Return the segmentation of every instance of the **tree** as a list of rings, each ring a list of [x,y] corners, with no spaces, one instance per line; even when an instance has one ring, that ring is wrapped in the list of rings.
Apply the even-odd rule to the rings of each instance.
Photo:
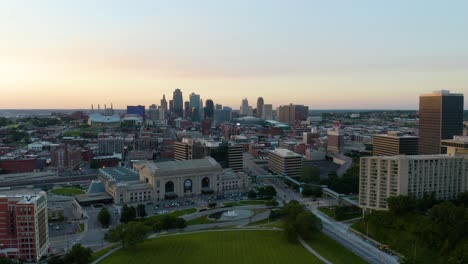
[[[261,196],[273,197],[276,196],[277,193],[275,188],[274,187],[269,185],[264,187],[258,188],[258,191]]]
[[[120,221],[120,222],[124,223],[128,223],[130,221],[129,210],[129,206],[128,208],[127,204],[124,204],[121,210]]]
[[[115,243],[120,242],[124,248],[125,247],[137,244],[143,241],[149,229],[143,222],[138,222],[130,222],[127,224],[122,223],[109,230],[105,235],[104,239],[109,242]]]
[[[65,263],[80,264],[88,264],[91,260],[92,250],[86,247],[84,247],[80,244],[79,243],[74,245],[70,251],[64,256]]]
[[[425,212],[433,207],[437,202],[436,197],[435,199],[435,194],[431,192],[432,193],[424,193],[423,198],[417,201],[417,206],[420,211]]]
[[[247,195],[249,199],[255,199],[257,196],[257,194],[254,190],[250,190]]]
[[[62,257],[58,256],[54,256],[47,260],[47,263],[50,264],[65,264],[65,261]]]
[[[128,246],[135,245],[141,242],[145,239],[148,229],[142,222],[130,222],[127,226],[124,233],[123,245]]]
[[[390,212],[391,212],[396,215],[402,215],[406,214],[415,210],[417,201],[416,200],[413,196],[407,196],[400,195],[396,196],[392,196],[387,198],[387,204]]]
[[[120,222],[125,223],[127,223],[136,219],[136,209],[132,206],[129,207],[125,204],[124,204],[121,211],[121,215]]]
[[[146,211],[145,206],[144,204],[138,204],[137,209],[136,209],[138,217],[146,217],[147,215]]]
[[[320,221],[318,218],[309,211],[304,211],[299,214],[298,214],[295,222],[295,226],[298,233],[301,237],[307,240],[312,238],[315,231],[317,231]]]
[[[303,186],[302,195],[307,196],[321,197],[322,196],[322,192],[321,188],[308,185],[305,185]]]
[[[468,191],[463,192],[459,193],[457,201],[458,204],[463,205],[466,209],[468,206]]]
[[[285,224],[285,232],[289,242],[296,242],[299,235],[306,239],[310,239],[313,235],[314,232],[321,223],[319,219],[314,216],[311,212],[305,210],[304,206],[297,201],[293,200],[287,204],[282,208],[280,213],[283,217]]]
[[[305,183],[319,183],[320,181],[320,168],[318,167],[312,166],[310,167],[303,167],[301,171],[300,180]]]
[[[103,207],[100,211],[98,215],[98,220],[103,228],[107,228],[109,225],[111,220],[111,216],[107,208]]]
[[[130,206],[129,209],[129,221],[132,221],[136,219],[137,215],[136,208],[134,206]]]
[[[4,257],[0,258],[0,264],[14,264],[17,263],[13,260],[8,258],[2,258]]]
[[[104,241],[105,240],[112,243],[122,242],[124,238],[125,233],[126,225],[122,223],[119,224],[113,228],[109,229],[106,233],[104,237]]]

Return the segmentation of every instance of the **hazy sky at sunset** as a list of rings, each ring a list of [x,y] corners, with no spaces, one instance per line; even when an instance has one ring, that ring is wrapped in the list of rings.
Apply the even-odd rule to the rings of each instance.
[[[128,104],[158,104],[164,92],[172,100],[172,91],[177,87],[183,91],[185,101],[191,92],[199,93],[204,100],[210,98],[215,102],[238,108],[244,96],[254,105],[258,96],[263,96],[265,103],[282,104],[294,103],[310,105],[312,109],[369,109],[417,109],[419,94],[442,89],[468,94],[468,1],[430,1],[426,0],[378,1],[372,0],[336,1],[292,0],[178,1],[56,0],[27,1],[13,0],[0,2],[0,108],[88,108],[92,104],[114,104],[114,108],[124,108]]]

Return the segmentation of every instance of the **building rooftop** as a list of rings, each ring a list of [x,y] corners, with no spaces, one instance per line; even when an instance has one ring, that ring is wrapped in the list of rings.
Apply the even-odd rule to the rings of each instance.
[[[25,194],[4,194],[0,195],[0,198],[7,198],[11,200],[15,200],[20,204],[31,204],[36,202],[40,200],[38,199],[44,199],[45,195],[46,196],[45,192],[39,192],[41,193]]]
[[[178,161],[156,162],[158,163],[147,162],[143,164],[147,165],[152,172],[159,171],[171,171],[188,170],[206,168],[221,168],[220,164],[216,162],[213,158],[207,158],[203,159],[185,160]]]
[[[432,93],[428,94],[424,94],[420,95],[423,97],[428,96],[463,96],[463,94],[459,93],[450,93],[450,91],[448,90],[441,90],[437,91],[433,91]]]
[[[109,180],[114,180],[118,182],[137,181],[139,180],[139,174],[136,172],[128,168],[122,167],[110,167],[112,168],[107,168],[99,169],[99,173],[104,176]]]
[[[419,136],[408,135],[398,131],[390,131],[386,134],[381,134],[375,135],[373,136],[385,137],[402,138],[412,138],[417,139],[418,137]]]
[[[90,117],[91,122],[109,123],[120,122],[121,120],[121,119],[118,115],[106,116],[100,113],[92,113]]]
[[[270,154],[271,153],[278,155],[282,157],[302,157],[301,155],[287,149],[281,148],[277,148],[273,150],[270,150]]]
[[[92,181],[88,189],[88,192],[86,193],[91,194],[96,193],[105,192],[105,188],[101,181]]]
[[[458,157],[450,156],[446,154],[436,154],[432,155],[405,155],[385,156],[376,156],[362,157],[365,158],[375,158],[391,160],[398,160],[402,159],[413,160],[417,160],[436,159],[448,159],[457,158],[461,158],[463,157]]]

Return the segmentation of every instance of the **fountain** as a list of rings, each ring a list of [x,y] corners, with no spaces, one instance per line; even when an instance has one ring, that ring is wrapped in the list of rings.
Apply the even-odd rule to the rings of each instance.
[[[223,213],[223,216],[231,218],[234,218],[238,216],[239,214],[234,210],[230,210],[228,211]]]
[[[254,215],[254,212],[250,210],[242,209],[235,209],[237,210],[230,209],[232,210],[219,211],[208,216],[209,219],[217,221],[231,221],[245,219],[250,217]]]

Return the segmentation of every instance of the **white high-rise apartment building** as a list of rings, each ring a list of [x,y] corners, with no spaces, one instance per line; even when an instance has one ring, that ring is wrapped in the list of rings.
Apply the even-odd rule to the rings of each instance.
[[[441,200],[445,200],[456,199],[459,193],[468,190],[468,161],[462,157],[458,156],[438,155],[417,155],[411,156],[399,155],[397,156],[385,156],[363,157],[361,160],[359,194],[359,206],[365,209],[376,210],[387,210],[387,198],[391,196],[404,195],[413,195],[418,199],[422,199],[425,193],[433,193],[436,199]]]

